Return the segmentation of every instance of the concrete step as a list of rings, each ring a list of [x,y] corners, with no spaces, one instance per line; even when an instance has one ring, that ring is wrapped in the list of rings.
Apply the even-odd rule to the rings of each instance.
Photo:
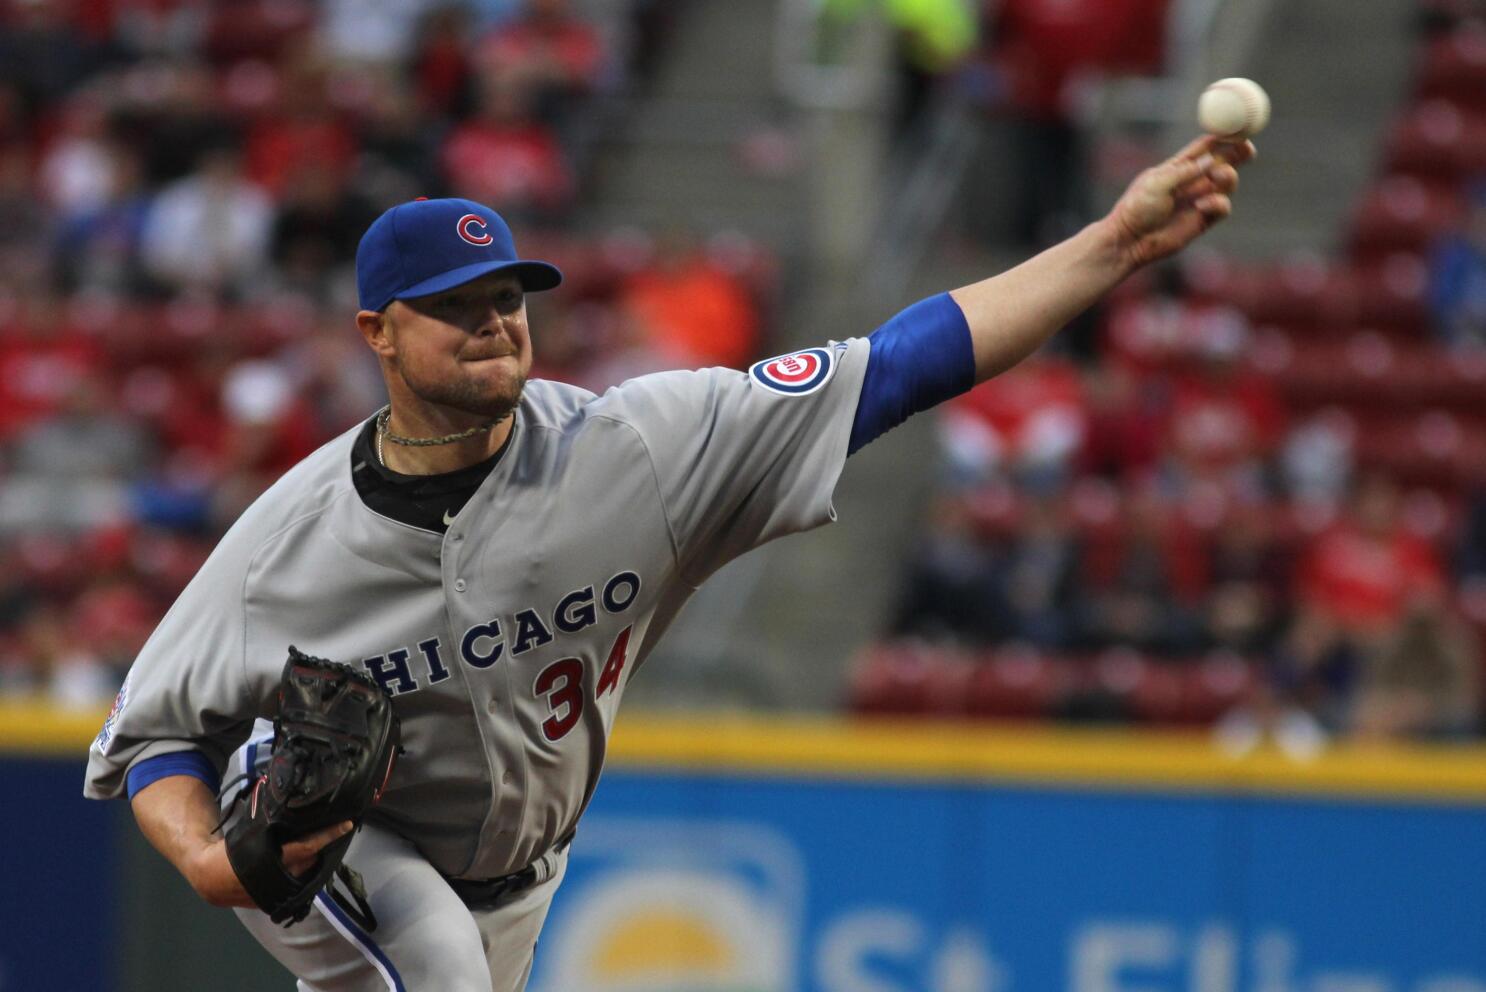
[[[728,96],[752,99],[771,97],[773,90],[773,62],[776,0],[693,0],[685,6],[677,32],[678,43],[673,48],[671,57],[656,78],[654,93],[659,97],[682,96],[688,98]]]

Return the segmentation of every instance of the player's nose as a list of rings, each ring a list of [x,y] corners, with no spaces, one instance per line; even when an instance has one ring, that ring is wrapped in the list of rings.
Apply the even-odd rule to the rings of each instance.
[[[497,307],[492,305],[486,308],[479,314],[479,318],[476,323],[475,335],[479,337],[493,337],[503,329],[502,316]]]

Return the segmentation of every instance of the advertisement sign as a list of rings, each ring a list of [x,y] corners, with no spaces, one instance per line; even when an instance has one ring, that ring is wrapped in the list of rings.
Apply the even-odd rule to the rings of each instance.
[[[973,784],[811,780],[710,772],[625,771],[608,773],[581,828],[537,955],[533,992],[1047,992],[1486,992],[1486,807],[1412,800],[1330,799]]]

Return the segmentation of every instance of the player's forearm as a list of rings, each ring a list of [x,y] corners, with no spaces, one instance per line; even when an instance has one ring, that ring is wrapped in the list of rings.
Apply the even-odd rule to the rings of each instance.
[[[1040,348],[1051,336],[1125,278],[1135,267],[1113,223],[1107,217],[1004,273],[952,291],[950,295],[963,311],[970,331],[975,364],[975,381],[979,383],[1009,369]]]
[[[243,889],[226,857],[225,844],[215,830],[220,814],[214,794],[201,780],[188,775],[176,775],[159,779],[137,793],[131,801],[132,810],[142,832],[149,841],[186,879],[203,899],[212,905],[250,907],[254,904]]]

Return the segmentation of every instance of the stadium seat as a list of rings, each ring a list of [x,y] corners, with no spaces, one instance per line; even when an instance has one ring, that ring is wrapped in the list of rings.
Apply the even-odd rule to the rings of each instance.
[[[1468,108],[1486,110],[1486,31],[1476,24],[1469,24],[1430,42],[1421,53],[1416,71],[1416,95],[1422,99],[1443,99]]]
[[[852,664],[848,688],[849,707],[853,713],[876,716],[954,715],[962,712],[968,667],[956,652],[918,643],[897,642],[873,645]]]
[[[1391,173],[1406,173],[1439,181],[1457,183],[1486,170],[1486,112],[1474,110],[1446,100],[1429,100],[1409,108],[1395,123],[1388,134],[1383,166]]]
[[[1047,717],[1069,692],[1072,685],[1072,672],[1062,659],[1044,654],[1027,645],[1011,645],[990,653],[978,660],[969,677],[966,695],[967,711],[974,717],[1005,719],[1035,719]]]
[[[1399,252],[1425,253],[1436,238],[1456,223],[1463,214],[1463,202],[1458,188],[1452,185],[1426,182],[1415,176],[1395,175],[1384,178],[1365,194],[1353,215],[1350,248],[1353,259],[1362,262]]]

